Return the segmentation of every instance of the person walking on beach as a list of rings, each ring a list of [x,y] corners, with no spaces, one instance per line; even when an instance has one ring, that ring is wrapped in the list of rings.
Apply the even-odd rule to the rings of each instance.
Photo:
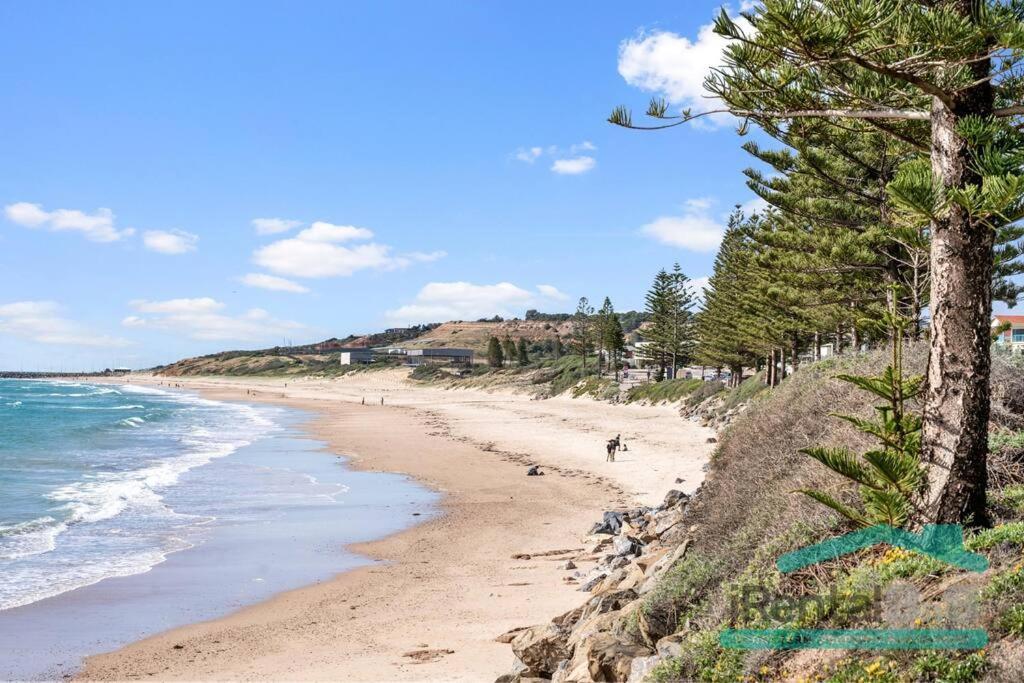
[[[615,455],[620,446],[620,435],[618,435],[613,439],[609,440],[606,447],[607,453],[606,462],[615,462]]]
[[[382,395],[380,405],[383,406],[384,406],[384,398]]]

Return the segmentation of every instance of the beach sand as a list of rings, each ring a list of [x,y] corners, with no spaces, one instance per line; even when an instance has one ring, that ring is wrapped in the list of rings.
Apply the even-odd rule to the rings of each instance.
[[[698,486],[711,446],[705,442],[712,432],[680,418],[676,408],[606,404],[584,399],[535,400],[524,394],[431,388],[415,385],[399,370],[358,374],[335,380],[154,378],[141,381],[179,384],[214,399],[277,402],[316,414],[308,429],[356,469],[405,473],[443,494],[442,516],[390,537],[352,548],[380,562],[272,598],[214,621],[186,626],[87,660],[80,679],[226,680],[231,679],[373,681],[492,680],[512,667],[512,652],[493,638],[512,628],[542,622],[583,602],[586,596],[562,579],[572,573],[558,568],[570,555],[539,555],[549,551],[581,549],[586,531],[605,509],[658,502],[671,487],[691,492]],[[629,449],[614,463],[605,463],[604,441],[620,432]],[[547,476],[525,477],[528,464],[539,464]]]

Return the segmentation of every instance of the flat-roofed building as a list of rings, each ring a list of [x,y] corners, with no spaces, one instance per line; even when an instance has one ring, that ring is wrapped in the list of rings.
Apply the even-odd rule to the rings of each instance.
[[[475,352],[469,349],[447,348],[429,348],[427,349],[408,349],[405,354],[410,364],[417,365],[428,363],[460,365],[472,365]]]
[[[362,349],[358,350],[351,350],[340,352],[340,365],[367,364],[372,363],[374,359],[374,353],[368,349]]]

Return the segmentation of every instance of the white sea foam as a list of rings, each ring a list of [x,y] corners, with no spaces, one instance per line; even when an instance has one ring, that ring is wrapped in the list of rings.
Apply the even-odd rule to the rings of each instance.
[[[193,395],[125,385],[119,393],[161,395],[161,399],[180,404],[185,410],[220,409],[196,414],[202,424],[172,426],[150,423],[138,415],[118,421],[121,426],[144,427],[177,439],[180,446],[176,455],[158,460],[146,459],[146,465],[136,469],[98,472],[84,475],[79,481],[53,489],[46,497],[54,503],[53,515],[18,524],[0,525],[0,558],[4,579],[0,584],[0,610],[27,604],[108,578],[145,572],[165,559],[167,554],[191,546],[188,541],[167,535],[184,519],[188,525],[202,524],[210,520],[183,515],[169,508],[162,497],[168,488],[175,486],[186,472],[229,454],[276,429],[275,423],[255,407],[210,401]],[[100,555],[87,554],[88,560],[82,562],[74,548],[88,548],[90,536],[97,534],[127,539],[123,551]],[[122,406],[71,406],[80,410],[113,410],[142,409],[142,404]],[[113,518],[127,520],[112,530],[108,522],[82,534],[77,531]],[[56,565],[41,556],[70,551],[74,560],[58,559]],[[132,532],[142,521],[144,537]]]

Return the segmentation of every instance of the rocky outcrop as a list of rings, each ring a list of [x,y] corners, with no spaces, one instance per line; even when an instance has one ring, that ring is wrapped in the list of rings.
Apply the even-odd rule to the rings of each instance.
[[[592,529],[582,551],[563,565],[568,574],[564,579],[592,597],[580,606],[555,618],[549,623],[514,630],[496,638],[500,642],[509,642],[515,655],[514,669],[498,679],[499,683],[523,683],[534,680],[549,680],[557,682],[614,681],[642,681],[662,658],[674,651],[671,636],[657,640],[663,634],[651,634],[644,626],[647,620],[641,613],[642,596],[652,589],[660,576],[686,553],[685,513],[690,497],[682,491],[669,491],[661,506],[607,512]]]

